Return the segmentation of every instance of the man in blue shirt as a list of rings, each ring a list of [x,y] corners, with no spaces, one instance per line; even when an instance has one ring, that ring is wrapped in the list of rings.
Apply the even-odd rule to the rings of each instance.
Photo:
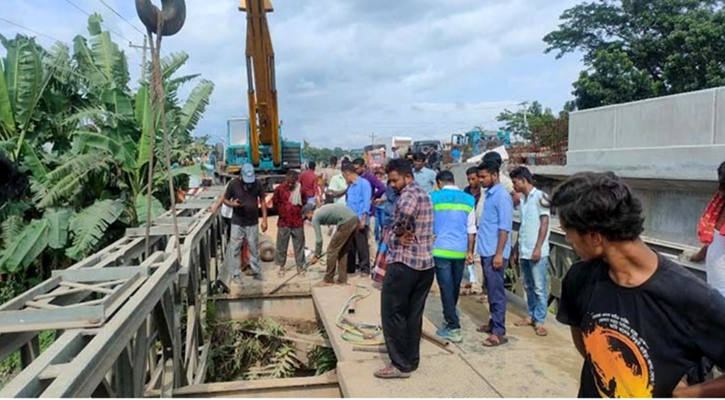
[[[421,152],[414,153],[413,161],[414,167],[413,172],[415,181],[425,193],[429,194],[433,191],[435,184],[436,173],[432,170],[426,167],[427,158],[425,154]]]
[[[341,170],[348,184],[346,203],[349,208],[356,213],[360,222],[357,232],[353,236],[348,258],[348,273],[354,273],[356,268],[355,254],[357,254],[360,264],[360,270],[363,275],[370,274],[370,259],[368,243],[368,231],[372,197],[372,189],[370,183],[365,179],[358,175],[352,163],[343,163]]]
[[[477,252],[481,257],[485,284],[488,294],[490,317],[489,323],[480,327],[479,331],[491,335],[482,342],[485,347],[494,347],[507,343],[505,324],[506,300],[504,283],[505,271],[511,251],[510,234],[512,229],[513,207],[513,201],[511,196],[504,188],[499,179],[499,163],[489,161],[481,164],[478,168],[478,173],[482,187],[486,189],[483,209],[477,235]],[[473,260],[473,248],[469,247],[468,262]]]
[[[437,184],[441,189],[432,193],[431,198],[434,209],[434,239],[433,252],[436,276],[440,291],[445,323],[435,334],[443,339],[458,343],[462,341],[460,324],[456,309],[468,248],[473,246],[476,232],[475,201],[473,196],[464,192],[456,186],[453,173],[449,171],[443,171],[437,174]]]
[[[457,148],[459,147],[454,147],[451,152],[451,156],[453,160],[453,163],[461,163],[461,151]]]

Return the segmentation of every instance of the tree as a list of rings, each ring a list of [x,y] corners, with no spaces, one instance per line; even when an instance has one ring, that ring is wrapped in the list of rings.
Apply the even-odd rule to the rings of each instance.
[[[508,131],[513,134],[520,135],[526,140],[539,147],[548,147],[558,145],[567,139],[568,131],[568,113],[574,109],[572,102],[567,102],[557,116],[555,115],[550,108],[545,108],[537,101],[533,101],[526,111],[526,117],[524,117],[525,110],[514,111],[505,110],[497,116],[497,121],[506,123],[499,129]]]
[[[145,223],[147,202],[146,198],[151,120],[161,118],[151,113],[148,85],[141,85],[135,93],[129,87],[128,65],[125,55],[111,39],[109,32],[101,30],[101,17],[95,14],[88,19],[88,38],[79,35],[74,39],[72,57],[67,47],[58,44],[48,52],[36,45],[32,39],[20,36],[13,41],[2,39],[8,55],[0,65],[0,124],[0,151],[13,156],[23,169],[31,172],[31,192],[21,199],[0,208],[2,219],[2,250],[0,254],[0,278],[5,274],[24,274],[33,264],[39,268],[38,276],[42,277],[47,264],[56,267],[81,258],[120,236],[126,227]],[[180,100],[177,91],[182,85],[195,79],[199,75],[173,76],[189,58],[185,53],[173,53],[162,59],[162,73],[167,94],[165,108],[173,161],[189,157],[188,151],[201,140],[191,136],[209,101],[214,85],[206,80],[199,81],[184,101]],[[157,161],[153,171],[153,216],[162,213],[169,196],[165,168]],[[163,160],[162,134],[156,132],[156,160]],[[178,188],[188,169],[181,168],[172,172]]]
[[[584,53],[583,60],[586,67],[574,84],[574,93],[577,108],[582,109],[725,85],[725,2],[721,0],[662,0],[654,1],[620,0],[598,0],[591,3],[584,3],[564,11],[560,18],[562,22],[557,30],[546,35],[543,40],[548,44],[547,53],[556,51],[557,59],[576,50]]]

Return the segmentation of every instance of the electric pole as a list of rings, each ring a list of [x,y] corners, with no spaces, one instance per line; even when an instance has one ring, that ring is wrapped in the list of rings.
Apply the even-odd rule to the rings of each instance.
[[[373,146],[375,144],[375,140],[377,136],[376,134],[372,133],[370,135],[372,143]]]
[[[147,41],[147,37],[148,36],[144,35],[144,39],[143,46],[134,45],[132,42],[129,42],[129,47],[138,49],[142,49],[142,59],[141,82],[144,83],[146,82],[146,66],[147,48],[148,50]]]

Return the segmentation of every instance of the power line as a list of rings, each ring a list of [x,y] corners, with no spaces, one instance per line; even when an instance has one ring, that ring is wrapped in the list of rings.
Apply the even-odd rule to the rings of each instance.
[[[51,36],[26,27],[22,25],[6,19],[0,16],[0,20],[17,27],[36,34],[50,39],[59,42],[68,44],[66,42]]]
[[[141,34],[144,35],[146,34],[138,28],[129,21],[103,0],[99,0],[101,3],[109,9],[120,18],[126,22],[129,25]]]
[[[82,13],[89,17],[91,16],[91,14],[70,0],[65,0],[66,2],[75,8]],[[133,41],[125,37],[118,32],[110,28],[107,24],[103,23],[102,24],[107,30],[121,38],[129,42]]]

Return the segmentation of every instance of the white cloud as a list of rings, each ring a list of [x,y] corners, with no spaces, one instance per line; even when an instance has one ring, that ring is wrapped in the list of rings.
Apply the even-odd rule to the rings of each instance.
[[[447,138],[452,133],[480,124],[493,128],[496,114],[519,101],[541,99],[546,106],[558,109],[568,97],[580,63],[572,57],[557,61],[550,55],[544,55],[542,37],[558,25],[558,15],[579,0],[274,0],[275,12],[268,17],[276,58],[280,114],[285,123],[285,134],[294,140],[306,139],[319,146],[359,147],[373,131],[380,136],[404,134],[421,139],[432,137]],[[247,115],[245,53],[246,15],[236,9],[237,1],[187,0],[187,21],[179,35],[163,39],[164,53],[183,50],[190,54],[190,60],[182,73],[198,73],[216,83],[216,89],[198,133],[224,137],[227,117]],[[86,16],[62,0],[4,0],[4,17],[68,42],[77,34],[85,34]],[[106,19],[107,26],[140,45],[141,35],[95,0],[73,0],[86,11],[100,11]],[[136,26],[141,27],[131,1],[114,0],[110,4]],[[138,76],[139,52],[127,48],[134,76]],[[0,23],[0,33],[7,35],[18,29]],[[127,40],[117,39],[124,48]]]

